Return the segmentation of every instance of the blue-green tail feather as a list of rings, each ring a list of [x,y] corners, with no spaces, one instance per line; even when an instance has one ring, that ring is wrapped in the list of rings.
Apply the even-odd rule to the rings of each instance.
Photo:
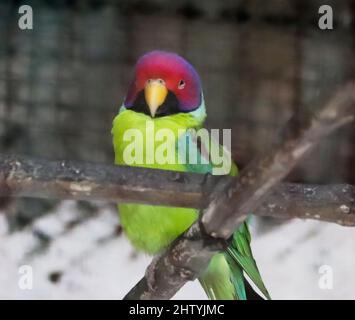
[[[250,244],[251,238],[246,221],[240,227],[234,234],[231,244],[226,251],[213,257],[206,271],[202,275],[199,280],[206,293],[210,299],[225,300],[235,299],[240,300],[246,300],[247,296],[246,291],[246,275],[266,299],[270,299],[270,296],[263,282],[255,261],[252,255]]]

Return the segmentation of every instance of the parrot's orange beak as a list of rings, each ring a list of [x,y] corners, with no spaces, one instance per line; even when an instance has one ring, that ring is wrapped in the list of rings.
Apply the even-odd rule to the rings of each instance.
[[[145,99],[148,106],[150,110],[151,116],[154,117],[158,108],[163,104],[165,100],[168,93],[168,91],[163,81],[159,79],[155,79],[153,80],[149,80],[145,86],[144,93],[145,91]]]

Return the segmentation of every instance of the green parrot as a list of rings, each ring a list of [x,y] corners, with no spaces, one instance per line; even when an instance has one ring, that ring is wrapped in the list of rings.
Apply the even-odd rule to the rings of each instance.
[[[211,140],[199,143],[195,132],[202,128],[206,116],[206,112],[200,78],[191,64],[177,54],[163,51],[153,51],[147,53],[140,58],[135,66],[134,77],[124,101],[113,123],[112,133],[115,156],[115,164],[136,166],[186,172],[212,173],[217,166],[211,161],[206,161],[215,143]],[[204,273],[200,275],[199,280],[209,299],[238,299],[245,300],[254,289],[249,283],[253,284],[266,299],[270,298],[259,272],[250,247],[251,238],[247,223],[245,221],[234,234],[230,245],[226,251],[217,254],[213,257]],[[118,207],[121,223],[125,233],[135,248],[150,254],[157,254],[165,248],[191,225],[198,217],[198,210],[194,209],[126,203],[120,203]],[[236,165],[232,163],[229,170],[226,174],[237,175],[238,171]],[[218,149],[223,153],[223,158],[227,159],[230,155],[226,149],[217,145]],[[193,159],[196,161],[178,161],[187,154],[187,159]],[[160,147],[160,159],[156,158]]]

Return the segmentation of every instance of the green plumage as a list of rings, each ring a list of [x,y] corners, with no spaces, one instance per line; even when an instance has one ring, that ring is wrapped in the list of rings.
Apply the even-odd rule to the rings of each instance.
[[[179,113],[165,117],[153,118],[143,114],[121,108],[120,112],[114,120],[112,131],[115,154],[115,163],[122,165],[128,164],[124,161],[124,150],[133,142],[125,137],[125,132],[133,128],[141,132],[143,139],[139,142],[140,146],[139,151],[144,163],[138,166],[168,170],[205,173],[211,171],[214,164],[201,164],[202,154],[198,154],[199,163],[195,164],[180,164],[175,160],[170,164],[159,164],[154,162],[148,165],[151,155],[146,152],[146,147],[154,137],[147,133],[147,123],[154,123],[155,131],[168,128],[174,133],[175,140],[173,148],[177,150],[175,158],[177,161],[178,153],[183,148],[179,148],[182,142],[196,143],[188,130],[192,128],[197,129],[201,127],[206,116],[204,102],[196,111],[186,113]],[[189,227],[198,218],[198,211],[194,209],[132,204],[118,204],[121,223],[126,234],[136,248],[151,254],[155,254],[167,247],[172,241]],[[213,257],[208,267],[199,280],[206,293],[210,299],[246,299],[245,282],[245,273],[267,299],[269,296],[253,258],[250,246],[250,235],[246,222],[235,232],[231,246],[224,252]],[[165,141],[154,141],[154,148],[160,148]],[[237,175],[237,167],[233,164],[229,174]],[[222,147],[221,152],[227,153]]]

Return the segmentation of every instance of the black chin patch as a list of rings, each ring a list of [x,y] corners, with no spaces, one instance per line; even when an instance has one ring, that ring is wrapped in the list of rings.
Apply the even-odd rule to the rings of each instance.
[[[158,108],[156,112],[155,117],[161,117],[175,114],[181,112],[179,109],[179,102],[176,96],[173,92],[169,91],[168,92],[167,96],[163,104]],[[129,110],[145,114],[149,116],[151,116],[150,111],[145,99],[144,92],[143,90],[138,93],[138,94],[134,102],[131,107],[125,107]]]

